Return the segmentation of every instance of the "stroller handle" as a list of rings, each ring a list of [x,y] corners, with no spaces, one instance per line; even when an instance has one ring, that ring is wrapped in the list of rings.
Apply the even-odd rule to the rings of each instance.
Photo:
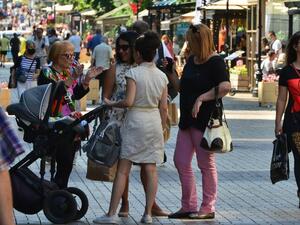
[[[98,117],[99,117],[101,121],[104,116],[104,112],[110,107],[102,104],[91,111],[82,116],[78,119],[75,120],[66,127],[62,132],[65,132],[73,128],[79,124],[83,121],[87,121],[85,122],[89,123]]]

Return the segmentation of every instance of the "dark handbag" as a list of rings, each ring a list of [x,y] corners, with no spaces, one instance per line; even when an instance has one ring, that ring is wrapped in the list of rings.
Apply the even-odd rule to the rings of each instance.
[[[10,74],[9,78],[8,87],[10,89],[16,88],[17,87],[17,83],[15,74],[13,73],[12,72],[12,68],[10,68]]]
[[[223,110],[222,104],[220,102],[218,98],[218,87],[215,87],[215,108],[213,112],[211,114],[208,123],[207,127],[206,127],[204,132],[203,137],[200,143],[200,146],[209,152],[214,153],[224,153],[231,152],[233,149],[231,134],[230,133],[225,116],[223,120],[222,115],[224,115]]]
[[[17,81],[23,83],[25,83],[27,79],[26,73],[25,69],[24,71],[21,67],[18,67],[15,71],[15,76]]]
[[[112,167],[116,162],[119,158],[121,146],[121,137],[119,125],[115,122],[109,122],[106,120],[102,121],[86,144],[83,147],[83,151],[87,153],[87,157],[91,160],[97,163],[104,165],[108,167]]]
[[[289,179],[289,159],[288,155],[287,138],[286,134],[281,134],[276,136],[276,138],[273,142],[273,152],[271,161],[270,172],[270,177],[273,185],[274,184],[280,181]]]
[[[20,66],[16,68],[15,73],[16,80],[19,82],[24,83],[26,82],[27,78],[26,72],[30,72],[31,68],[33,64],[36,59],[34,58],[32,61],[32,62],[28,70],[29,71],[25,71],[25,70],[21,68],[21,64]]]

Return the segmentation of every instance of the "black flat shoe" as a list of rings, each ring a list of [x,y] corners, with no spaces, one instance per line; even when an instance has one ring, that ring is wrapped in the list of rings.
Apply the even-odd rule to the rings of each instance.
[[[215,213],[213,212],[209,213],[193,213],[189,215],[189,218],[192,219],[214,219],[215,217]]]
[[[168,218],[173,219],[188,219],[190,214],[196,213],[194,212],[176,212],[171,214],[170,215],[169,213]]]

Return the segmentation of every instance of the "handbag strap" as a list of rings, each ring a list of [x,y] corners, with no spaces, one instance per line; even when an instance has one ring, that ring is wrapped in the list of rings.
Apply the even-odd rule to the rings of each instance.
[[[210,126],[213,126],[213,122],[214,120],[213,115],[217,116],[216,117],[215,119],[218,119],[221,126],[223,125],[223,122],[227,123],[224,111],[223,106],[219,100],[219,88],[217,85],[214,90],[215,96],[215,108],[211,114],[210,116],[209,123]],[[222,117],[223,115],[224,119],[223,121]]]
[[[216,115],[218,120],[219,120],[220,125],[222,125],[222,113],[223,109],[221,104],[219,100],[219,86],[216,86],[214,90],[215,94],[215,105],[217,113],[217,115]]]
[[[29,73],[35,60],[37,59],[34,57],[30,66],[27,72]]]

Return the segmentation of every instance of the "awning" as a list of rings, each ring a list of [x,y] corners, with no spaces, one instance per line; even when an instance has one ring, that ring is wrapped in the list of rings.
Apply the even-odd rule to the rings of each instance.
[[[229,6],[233,6],[244,7],[242,8],[248,7],[248,6],[257,4],[257,0],[215,0],[216,1],[210,0],[212,1],[208,4],[207,5],[221,6],[225,6],[226,8],[227,2],[227,1],[229,2]]]
[[[138,17],[141,18],[149,15],[149,10],[145,9],[143,10],[142,11],[138,13]]]
[[[48,7],[50,6],[46,7],[45,7],[41,9],[42,11],[51,12],[52,11],[52,7]]]
[[[93,10],[87,10],[80,12],[81,16],[92,16],[96,15],[97,11],[92,9]]]
[[[123,9],[130,7],[128,3],[124,4],[104,14],[96,18],[96,20],[101,20],[112,16],[116,13],[122,10]]]
[[[170,22],[171,20],[170,24],[175,24],[181,22],[186,22],[191,23],[194,18],[196,13],[194,12],[196,11],[193,11],[186,13],[182,15],[172,18],[171,18]]]
[[[156,2],[152,5],[155,7],[168,6],[173,4],[176,3],[176,0],[161,0]]]
[[[72,11],[73,9],[73,5],[61,5],[57,4],[56,3],[55,8],[56,13],[68,13]]]

